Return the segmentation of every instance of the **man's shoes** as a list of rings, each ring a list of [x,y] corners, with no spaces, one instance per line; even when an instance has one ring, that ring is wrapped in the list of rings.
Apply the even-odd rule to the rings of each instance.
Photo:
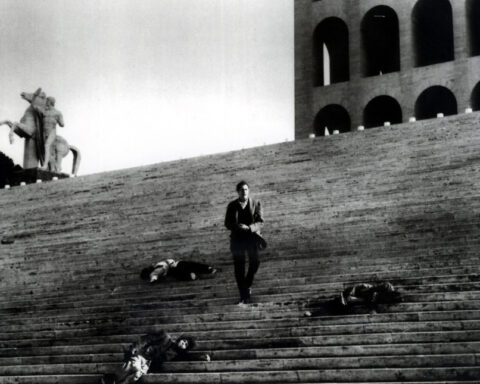
[[[251,299],[249,298],[243,298],[245,299],[240,299],[239,303],[238,301],[237,304],[237,305],[241,306],[249,304],[251,304]]]
[[[245,304],[250,304],[251,302],[251,296],[252,290],[251,288],[247,288],[245,291],[245,295],[243,300]]]
[[[237,305],[250,304],[251,302],[251,297],[252,289],[250,288],[245,288],[240,291],[241,298]]]

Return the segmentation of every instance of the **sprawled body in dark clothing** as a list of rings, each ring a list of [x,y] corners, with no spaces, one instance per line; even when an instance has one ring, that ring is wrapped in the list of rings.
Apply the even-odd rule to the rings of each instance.
[[[190,353],[191,349],[195,347],[195,342],[193,338],[185,336],[181,336],[174,341],[168,333],[163,330],[157,333],[150,333],[142,336],[128,347],[124,354],[124,362],[121,373],[117,375],[107,375],[109,382],[119,384],[128,384],[139,380],[144,374],[151,373],[161,372],[163,363],[167,361],[190,361],[195,360],[210,361],[210,356],[207,354],[194,354]],[[103,381],[107,384],[105,378]],[[111,380],[115,377],[115,381]]]
[[[369,305],[373,305],[379,303],[386,303],[393,302],[398,296],[398,292],[396,292],[394,286],[388,282],[376,283],[378,284],[363,283],[357,284],[351,287],[347,287],[340,295],[340,301],[343,306],[354,305],[352,304],[361,303]]]
[[[328,300],[311,300],[305,307],[314,309],[305,312],[305,316],[318,316],[336,314],[361,313],[366,310],[371,311],[376,309],[378,304],[392,304],[402,301],[399,293],[390,282],[381,282],[379,283],[361,283],[345,288],[338,297]],[[354,309],[357,305],[361,308]]]
[[[174,277],[180,280],[196,280],[199,275],[213,275],[216,273],[216,269],[206,264],[190,261],[182,261],[184,260],[177,261],[173,259],[167,259],[161,261],[146,268],[141,271],[141,279],[148,280],[152,283],[160,279],[161,277],[170,276]]]

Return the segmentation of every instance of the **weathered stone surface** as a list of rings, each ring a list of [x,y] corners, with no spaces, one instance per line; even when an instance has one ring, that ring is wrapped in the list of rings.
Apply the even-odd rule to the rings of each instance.
[[[146,376],[145,383],[254,383],[258,382],[295,383],[476,383],[480,348],[480,267],[478,260],[480,215],[478,156],[480,148],[480,113],[448,118],[269,146],[53,182],[0,191],[0,234],[16,241],[0,247],[0,381],[7,383],[97,383],[100,373],[112,370],[122,357],[122,347],[149,330],[167,329],[174,335],[185,333],[198,337],[198,352],[210,351],[213,363],[166,363],[166,373]],[[226,205],[235,195],[235,182],[245,177],[265,207],[266,224],[263,230],[271,247],[261,255],[262,261],[253,292],[254,304],[244,307],[234,306],[237,296],[228,244],[228,232],[222,228]],[[403,302],[390,306],[382,305],[372,314],[363,307],[344,317],[319,311],[320,306],[308,302],[328,300],[353,282],[391,280],[402,294]],[[168,254],[207,262],[220,268],[215,278],[185,283],[171,280],[152,286],[143,283],[137,275],[143,266]],[[315,316],[303,317],[307,307]]]

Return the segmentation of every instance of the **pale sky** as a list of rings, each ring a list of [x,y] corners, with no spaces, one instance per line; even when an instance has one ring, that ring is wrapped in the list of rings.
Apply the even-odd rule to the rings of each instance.
[[[47,95],[55,97],[65,120],[65,128],[58,128],[57,132],[82,151],[81,175],[285,141],[294,137],[294,89],[293,0],[0,0],[0,53],[0,120],[19,121],[28,105],[20,96],[21,91],[31,92],[41,86]],[[14,145],[8,144],[8,128],[3,125],[0,129],[0,149],[21,165],[23,156],[23,140],[17,137]],[[70,156],[64,160],[64,170],[71,172]]]

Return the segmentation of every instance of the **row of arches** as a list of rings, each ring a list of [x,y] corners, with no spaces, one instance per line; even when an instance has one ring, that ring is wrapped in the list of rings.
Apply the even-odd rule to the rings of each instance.
[[[454,95],[448,88],[441,86],[432,86],[423,91],[416,100],[415,105],[415,115],[417,120],[427,119],[436,117],[438,113],[442,113],[446,116],[457,114],[458,112],[456,99]],[[366,106],[363,113],[363,125],[367,128],[382,126],[387,121],[393,124],[398,124],[403,122],[402,108],[395,98],[385,95],[374,97]],[[351,131],[351,119],[346,109],[340,105],[336,104],[330,104],[321,109],[315,118],[314,125],[316,135],[323,136],[325,131],[326,126],[330,132],[337,130],[341,133]],[[476,111],[480,110],[480,83],[478,83],[472,91],[471,100],[472,109]]]
[[[440,63],[454,60],[453,14],[450,0],[418,0],[412,11],[411,18],[413,38],[413,45],[414,65],[418,67]],[[390,6],[380,5],[369,10],[364,16],[360,24],[362,58],[361,63],[362,75],[366,77],[400,71],[400,47],[399,20],[395,11]],[[315,87],[349,80],[349,31],[346,23],[338,17],[327,17],[316,28],[313,35],[314,76]],[[480,55],[480,0],[466,0],[467,29],[470,44],[468,49],[471,56]]]

